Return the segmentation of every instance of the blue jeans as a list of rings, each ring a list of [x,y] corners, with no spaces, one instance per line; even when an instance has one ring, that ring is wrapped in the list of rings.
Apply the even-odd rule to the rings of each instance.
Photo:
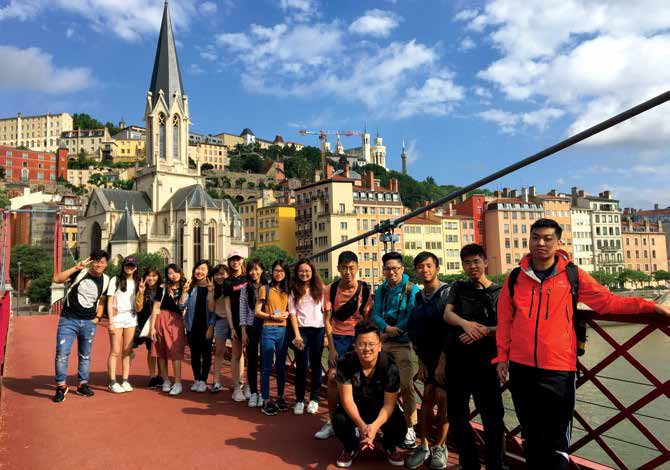
[[[295,347],[295,361],[296,365],[295,376],[295,394],[297,403],[304,402],[306,386],[306,379],[308,364],[308,359],[311,372],[310,393],[310,400],[318,402],[322,378],[322,357],[324,346],[324,338],[325,328],[307,327],[299,327],[299,331],[305,346],[302,352]]]
[[[276,379],[278,396],[283,398],[286,378],[286,361],[288,349],[288,343],[286,340],[286,327],[278,326],[264,326],[261,333],[261,360],[262,364],[261,379],[261,395],[264,401],[269,399],[270,389],[270,377],[275,361],[276,355]]]
[[[355,336],[341,335],[333,334],[333,345],[338,355],[338,360],[343,358],[346,353],[350,350],[353,350],[353,345],[355,340]]]
[[[91,320],[83,320],[61,317],[59,321],[57,332],[57,343],[55,361],[55,380],[58,385],[64,385],[66,382],[70,354],[75,338],[77,339],[78,355],[78,380],[79,384],[85,383],[89,381],[90,368],[91,364],[91,351],[96,329],[96,324]]]

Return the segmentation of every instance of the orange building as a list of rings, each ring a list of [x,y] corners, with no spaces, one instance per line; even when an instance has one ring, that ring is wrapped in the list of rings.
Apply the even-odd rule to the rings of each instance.
[[[552,190],[545,194],[536,194],[534,185],[528,188],[528,196],[529,200],[543,205],[544,213],[544,218],[552,219],[559,223],[563,230],[562,235],[562,244],[561,248],[569,254],[570,259],[573,259],[572,221],[571,216],[572,198],[567,195],[559,195],[556,190]]]
[[[661,270],[667,271],[668,267],[667,250],[665,240],[665,235],[661,222],[653,223],[647,221],[639,223],[633,222],[629,219],[622,220],[622,231],[624,258],[625,268],[633,270],[642,271],[648,274]]]

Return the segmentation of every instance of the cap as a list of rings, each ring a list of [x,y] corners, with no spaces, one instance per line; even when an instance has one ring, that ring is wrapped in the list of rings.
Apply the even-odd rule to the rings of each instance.
[[[230,250],[228,254],[227,259],[230,259],[236,257],[243,258],[243,256],[240,250],[236,249],[232,249],[234,250]]]
[[[123,263],[124,267],[126,265],[138,266],[138,263],[136,258],[132,256],[129,256],[124,259]]]

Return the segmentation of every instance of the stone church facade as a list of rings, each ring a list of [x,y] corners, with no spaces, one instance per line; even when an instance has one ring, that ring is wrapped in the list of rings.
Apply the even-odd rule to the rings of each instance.
[[[94,249],[108,249],[114,262],[134,252],[160,253],[167,262],[177,262],[187,274],[198,259],[205,258],[215,263],[224,261],[232,248],[247,254],[248,248],[244,242],[241,220],[236,209],[228,200],[214,199],[206,192],[199,165],[189,165],[188,153],[189,117],[188,97],[184,93],[167,2],[165,6],[151,81],[145,104],[147,166],[137,171],[134,190],[96,189],[91,194],[83,216],[78,219],[79,250],[83,258]]]

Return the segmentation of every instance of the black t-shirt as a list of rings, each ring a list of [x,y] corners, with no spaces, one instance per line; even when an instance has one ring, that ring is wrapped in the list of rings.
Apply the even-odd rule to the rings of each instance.
[[[552,275],[555,269],[557,262],[556,260],[553,265],[549,268],[545,270],[539,270],[533,269],[534,273],[538,278],[541,282],[542,282]]]
[[[103,291],[104,285],[104,275],[99,277],[93,276],[89,273],[86,273],[82,280],[69,290],[66,301],[61,314],[63,317],[81,320],[90,320],[95,319],[98,302],[101,296],[106,295]],[[70,277],[68,281],[71,285],[82,271],[80,270],[73,273]]]
[[[141,311],[137,313],[138,321],[138,326],[136,330],[137,333],[141,332],[142,328],[151,315],[153,310],[153,305],[157,295],[161,290],[159,286],[156,286],[156,288],[152,289],[148,287],[145,288],[144,297],[144,302]],[[160,300],[160,297],[157,298]]]
[[[163,290],[168,288],[166,287],[159,287],[157,290],[155,300],[162,300],[160,306],[160,310],[166,310],[178,313],[182,312],[178,305],[182,292],[182,288],[179,288],[173,291],[173,295],[171,297],[169,289],[163,297]]]
[[[398,369],[391,356],[381,351],[372,374],[366,378],[357,355],[355,351],[349,351],[338,363],[336,377],[338,383],[352,385],[354,401],[360,412],[371,416],[377,414],[384,404],[384,393],[396,393],[400,391],[400,381]]]
[[[236,277],[230,276],[224,282],[224,297],[229,297],[230,299],[231,310],[233,325],[235,328],[239,328],[240,322],[240,294],[242,289],[247,283],[245,274]]]
[[[206,331],[207,327],[207,306],[208,288],[199,286],[198,285],[196,293],[196,300],[195,309],[191,331],[200,331],[198,332]]]
[[[448,327],[443,319],[444,312],[449,294],[450,287],[440,282],[440,286],[427,297],[423,290],[416,293],[414,308],[410,315],[407,328],[408,334],[418,357],[427,365],[437,364],[439,357],[445,346]]]
[[[497,307],[498,299],[501,288],[498,284],[493,283],[486,288],[482,288],[481,283],[476,285],[469,281],[458,281],[452,285],[447,302],[454,306],[455,313],[465,320],[476,322],[486,326],[497,326]],[[449,329],[449,345],[461,344],[459,338],[464,331],[459,327],[454,327]],[[475,346],[480,346],[490,348],[492,344],[495,348],[495,338],[492,336],[488,336],[472,344]]]

